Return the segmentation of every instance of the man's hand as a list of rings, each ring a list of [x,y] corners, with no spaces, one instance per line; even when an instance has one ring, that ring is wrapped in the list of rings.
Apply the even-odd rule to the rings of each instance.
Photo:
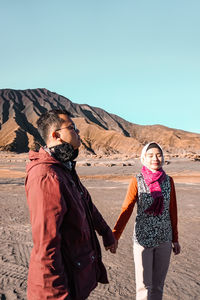
[[[180,244],[177,242],[172,243],[173,245],[172,249],[173,249],[174,254],[177,255],[180,253],[181,249]]]
[[[114,244],[113,244],[104,248],[107,250],[105,251],[110,250],[111,253],[116,253],[116,251],[118,246],[118,242],[119,241],[115,240]]]

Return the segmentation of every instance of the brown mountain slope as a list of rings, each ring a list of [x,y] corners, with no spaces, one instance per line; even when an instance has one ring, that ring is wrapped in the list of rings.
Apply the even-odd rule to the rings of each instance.
[[[82,149],[82,153],[105,154],[111,154],[115,153],[131,155],[138,154],[145,143],[154,140],[160,143],[167,152],[175,154],[200,153],[200,134],[197,134],[169,128],[161,125],[143,126],[131,123],[115,115],[108,113],[101,109],[84,104],[80,105],[72,102],[68,99],[55,93],[53,93],[45,89],[14,90],[8,89],[2,89],[0,92],[0,150],[7,150],[19,152],[27,152],[30,148],[34,148],[37,143],[42,143],[36,127],[36,121],[40,114],[50,109],[56,108],[65,109],[71,112],[79,128],[81,137],[83,142]]]
[[[93,123],[87,121],[83,118],[74,118],[74,122],[75,122],[78,128],[80,128],[80,134],[82,142],[83,148],[89,153],[98,154],[102,155],[121,154],[133,155],[138,153],[141,149],[141,144],[134,138],[125,136],[121,133],[113,130],[105,130],[100,126]]]

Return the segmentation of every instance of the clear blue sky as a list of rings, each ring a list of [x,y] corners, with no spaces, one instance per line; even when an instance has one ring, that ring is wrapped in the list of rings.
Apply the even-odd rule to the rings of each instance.
[[[0,0],[0,88],[26,89],[31,88],[45,88],[62,95],[77,103],[100,107],[111,113],[116,114],[131,122],[144,125],[151,124],[160,124],[170,127],[200,133],[200,0],[194,0],[70,0],[4,0]]]

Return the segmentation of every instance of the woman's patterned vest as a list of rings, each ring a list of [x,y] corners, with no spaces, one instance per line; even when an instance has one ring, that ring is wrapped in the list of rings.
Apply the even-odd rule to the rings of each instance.
[[[151,206],[154,200],[150,193],[149,188],[145,182],[143,177],[141,173],[136,176],[138,188],[137,213],[135,224],[134,237],[134,241],[145,247],[154,247],[158,245],[167,241],[172,241],[172,231],[170,215],[169,209],[170,199],[170,193],[171,189],[169,176],[166,176],[166,178],[161,184],[162,193],[164,197],[164,209],[162,214],[157,216],[150,215],[145,213],[144,211]]]

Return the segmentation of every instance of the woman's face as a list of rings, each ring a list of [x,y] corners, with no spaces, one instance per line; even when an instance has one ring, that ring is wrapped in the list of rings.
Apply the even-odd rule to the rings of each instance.
[[[152,148],[148,150],[147,151],[145,155],[145,164],[147,168],[153,171],[156,171],[161,168],[162,164],[162,155],[161,151],[157,148]]]

